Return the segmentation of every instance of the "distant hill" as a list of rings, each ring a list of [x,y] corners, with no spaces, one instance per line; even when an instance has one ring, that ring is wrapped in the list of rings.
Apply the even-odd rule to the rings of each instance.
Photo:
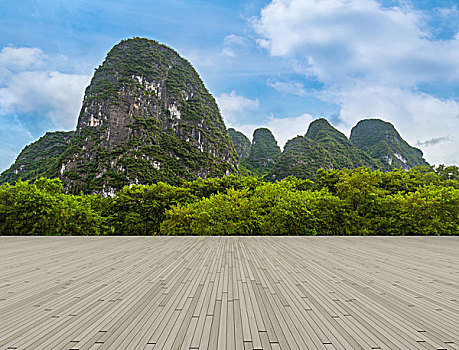
[[[358,148],[366,152],[374,158],[379,160],[384,164],[385,168],[398,168],[409,169],[417,165],[429,165],[424,159],[422,151],[417,148],[410,146],[400,135],[391,123],[376,119],[366,119],[358,122],[356,126],[352,129],[350,139],[353,144]]]
[[[356,148],[344,134],[332,127],[326,119],[321,118],[313,121],[310,125],[305,136],[298,136],[293,139],[288,141],[281,156],[267,176],[267,180],[279,180],[291,175],[305,179],[313,179],[318,169],[322,168],[327,169],[335,169],[354,168],[365,166],[374,170],[383,168],[382,163],[374,159],[363,151]]]
[[[333,166],[335,169],[350,168],[354,168],[364,166],[368,167],[374,170],[383,168],[382,163],[377,160],[373,159],[370,155],[354,146],[350,140],[342,133],[330,125],[326,119],[321,118],[313,121],[309,126],[308,130],[305,137],[315,141],[318,143],[328,151],[333,159]]]
[[[34,180],[42,176],[51,178],[57,176],[62,156],[68,147],[74,135],[74,131],[66,132],[48,132],[38,140],[27,146],[23,149],[12,166],[1,174],[0,179],[0,183],[8,182],[12,183],[16,182],[19,178],[23,180]]]
[[[292,175],[303,179],[313,179],[318,169],[350,169],[364,166],[374,170],[388,171],[395,168],[409,169],[417,165],[429,165],[422,157],[422,152],[406,143],[391,124],[380,120],[365,120],[358,123],[353,129],[351,140],[342,133],[336,129],[324,118],[312,121],[305,136],[298,136],[288,141],[282,153],[270,159],[275,159],[275,162],[265,162],[263,170],[268,181],[279,180]],[[241,157],[241,162],[250,170],[251,164],[245,165],[248,160]]]
[[[322,168],[329,169],[333,169],[333,158],[329,152],[317,142],[303,136],[297,136],[287,142],[282,153],[279,158],[265,178],[270,181],[280,180],[284,178],[292,175],[298,178],[307,179],[311,179],[315,176],[317,169]]]
[[[241,164],[255,175],[263,175],[270,171],[273,166],[280,155],[281,151],[274,136],[270,130],[266,128],[259,128],[254,131],[251,145],[248,157],[241,157]]]

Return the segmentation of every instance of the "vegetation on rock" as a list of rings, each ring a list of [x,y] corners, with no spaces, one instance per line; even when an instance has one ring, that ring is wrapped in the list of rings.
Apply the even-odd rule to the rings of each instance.
[[[56,177],[58,172],[59,163],[60,157],[69,146],[71,140],[75,133],[74,132],[48,132],[38,140],[25,147],[18,156],[14,164],[0,175],[0,183],[8,182],[13,183],[19,179],[26,180],[34,180],[43,177]]]
[[[261,176],[266,174],[271,170],[281,153],[280,147],[279,147],[275,138],[270,130],[266,128],[259,128],[254,131],[249,154],[247,158],[241,158],[241,164],[253,174]]]
[[[326,119],[321,118],[313,121],[309,126],[308,130],[305,137],[313,140],[318,143],[328,151],[333,159],[333,169],[342,169],[346,168],[350,169],[364,166],[374,170],[378,169],[385,170],[382,163],[374,159],[363,151],[355,147],[352,143],[343,133],[332,127]]]
[[[421,151],[408,145],[395,130],[391,124],[376,120],[372,120],[369,124],[363,120],[363,129],[359,126],[361,122],[353,129],[353,137],[357,140],[355,145],[342,133],[330,125],[324,118],[315,120],[310,125],[304,138],[300,136],[288,141],[281,156],[266,177],[267,180],[279,180],[291,175],[305,179],[313,179],[318,169],[352,169],[360,167],[367,167],[373,170],[387,171],[396,168],[409,169],[416,165],[429,165],[421,158],[413,158]],[[374,148],[363,147],[362,143],[379,140],[383,134],[379,125],[382,124],[389,131],[387,140],[396,140],[396,146],[391,146],[389,152],[389,141],[378,141]],[[392,159],[397,159],[398,162],[391,160],[391,165],[387,162],[388,157],[375,156],[374,149],[380,150],[384,149],[385,155],[392,151]],[[400,162],[406,157],[408,162]],[[374,124],[375,128],[370,127]],[[372,153],[368,155],[367,151]]]
[[[0,183],[14,183],[19,180],[35,180],[41,177],[60,178],[67,193],[99,193],[112,196],[126,185],[150,184],[162,182],[177,186],[185,181],[233,174],[261,176],[268,181],[280,180],[292,175],[304,179],[314,179],[318,169],[351,169],[363,166],[384,171],[396,168],[408,169],[417,165],[428,165],[422,157],[422,152],[406,143],[390,123],[374,119],[360,121],[353,129],[350,140],[323,119],[313,121],[304,137],[300,136],[288,141],[282,153],[270,129],[260,128],[254,131],[252,142],[243,134],[233,129],[227,131],[215,100],[206,88],[191,64],[170,48],[153,40],[135,38],[122,41],[111,49],[105,60],[95,71],[91,84],[87,87],[76,131],[49,133],[23,150],[13,165],[0,176]]]
[[[77,128],[77,134],[82,147],[62,161],[62,179],[72,192],[78,191],[110,193],[128,184],[144,184],[160,182],[175,184],[200,177],[219,176],[237,171],[237,156],[215,101],[189,62],[182,58],[173,50],[152,40],[136,38],[123,41],[112,49],[102,65],[98,68],[86,93]]]
[[[234,147],[240,159],[241,161],[241,159],[249,157],[251,148],[251,143],[249,139],[242,133],[238,131],[237,131],[233,128],[229,128],[228,131],[229,134],[232,139]]]
[[[311,179],[315,176],[317,169],[333,169],[333,158],[327,150],[318,143],[308,138],[301,136],[297,136],[287,142],[282,153],[272,169],[266,176],[265,179],[271,181],[280,180],[290,176],[294,176],[301,179]]]
[[[401,137],[392,124],[378,119],[366,119],[358,122],[351,132],[350,141],[358,148],[366,152],[372,157],[381,161],[384,165],[384,169],[391,169],[398,168],[409,169],[417,165],[423,166],[428,164],[423,158],[421,150],[411,146]]]
[[[129,184],[147,184],[162,181],[174,184],[200,177],[219,176],[237,172],[238,158],[215,101],[189,62],[182,58],[172,49],[153,40],[135,38],[122,41],[110,51],[102,65],[97,68],[91,82],[86,91],[76,131],[68,146],[61,149],[58,162],[44,172],[38,171],[35,177],[20,171],[0,180],[13,182],[22,179],[36,179],[41,175],[61,178],[68,193],[98,193],[111,194]]]

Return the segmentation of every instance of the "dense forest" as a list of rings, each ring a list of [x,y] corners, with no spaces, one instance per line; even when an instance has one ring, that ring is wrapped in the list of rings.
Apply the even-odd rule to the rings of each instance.
[[[73,195],[63,194],[61,180],[42,178],[32,183],[19,181],[13,185],[7,184],[0,185],[0,233],[7,235],[455,235],[459,234],[459,167],[417,167],[407,171],[399,169],[388,172],[373,171],[365,167],[349,170],[329,170],[319,169],[313,181],[291,177],[275,182],[266,182],[258,177],[227,176],[184,182],[179,186],[160,183],[146,186],[142,185],[126,186],[113,197],[104,197],[100,195]]]

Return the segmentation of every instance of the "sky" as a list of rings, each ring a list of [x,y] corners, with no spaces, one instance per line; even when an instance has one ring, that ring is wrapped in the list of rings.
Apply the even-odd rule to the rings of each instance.
[[[24,146],[36,140],[48,131],[75,129],[85,90],[96,67],[100,65],[109,49],[121,40],[132,37],[148,37],[170,46],[191,62],[218,103],[227,126],[242,131],[250,138],[256,127],[269,127],[282,147],[288,139],[305,133],[310,122],[317,118],[325,118],[347,135],[359,119],[378,118],[391,122],[407,142],[422,150],[427,161],[433,164],[459,164],[459,2],[455,0],[144,0],[0,0],[0,172],[10,166]]]

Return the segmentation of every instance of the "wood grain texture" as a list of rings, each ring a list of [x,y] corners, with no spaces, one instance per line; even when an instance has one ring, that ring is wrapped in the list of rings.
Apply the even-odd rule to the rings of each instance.
[[[300,349],[459,349],[459,238],[453,237],[0,237],[0,349],[72,349],[76,350],[111,349]]]

